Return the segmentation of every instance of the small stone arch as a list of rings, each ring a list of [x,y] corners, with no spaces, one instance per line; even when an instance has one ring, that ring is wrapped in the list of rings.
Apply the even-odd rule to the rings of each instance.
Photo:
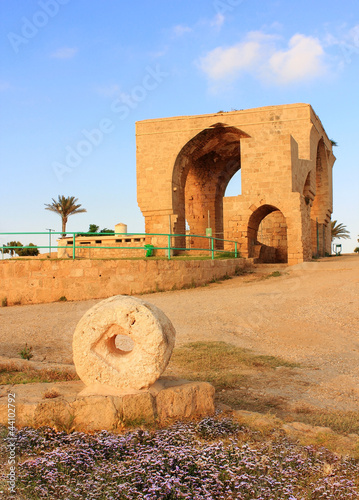
[[[247,229],[248,251],[248,256],[255,259],[259,262],[266,263],[288,263],[287,224],[286,219],[281,211],[275,205],[264,204],[253,212],[249,219]]]

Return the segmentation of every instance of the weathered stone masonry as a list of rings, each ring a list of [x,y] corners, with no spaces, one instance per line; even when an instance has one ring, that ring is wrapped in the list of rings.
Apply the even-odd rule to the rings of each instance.
[[[147,233],[166,233],[185,234],[187,220],[191,234],[205,234],[209,216],[213,233],[220,238],[238,240],[242,256],[258,258],[263,261],[275,261],[293,264],[312,259],[312,255],[329,253],[331,244],[330,221],[332,210],[332,168],[335,158],[332,152],[332,145],[319,119],[309,104],[293,104],[206,115],[177,117],[142,121],[136,124],[137,146],[137,193],[139,206],[144,216]],[[242,173],[242,194],[232,197],[224,197],[228,183],[240,168]],[[185,238],[178,238],[176,246],[186,247]],[[193,239],[195,245],[204,244],[199,240]],[[222,247],[217,241],[217,249]]]

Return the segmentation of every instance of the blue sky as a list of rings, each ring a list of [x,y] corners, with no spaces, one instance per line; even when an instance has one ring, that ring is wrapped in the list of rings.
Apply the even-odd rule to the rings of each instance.
[[[87,212],[69,218],[68,231],[86,230],[91,222],[112,229],[117,222],[126,222],[130,232],[144,231],[144,221],[136,202],[135,122],[144,119],[208,113],[308,101],[319,116],[329,136],[339,144],[334,151],[337,158],[334,168],[334,218],[345,224],[351,232],[352,240],[342,241],[345,251],[353,252],[359,232],[358,132],[359,4],[353,0],[338,1],[330,0],[291,2],[287,0],[160,0],[128,2],[117,0],[0,0],[0,128],[1,202],[0,231],[44,231],[48,228],[60,230],[60,216],[44,210],[44,205],[60,194],[76,196]],[[238,184],[234,176],[225,194],[238,195]],[[0,237],[0,243],[8,241],[8,237]],[[29,243],[24,235],[20,240]]]

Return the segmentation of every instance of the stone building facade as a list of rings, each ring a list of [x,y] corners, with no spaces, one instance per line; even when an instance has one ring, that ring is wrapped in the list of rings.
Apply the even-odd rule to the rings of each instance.
[[[332,211],[332,169],[335,159],[332,150],[332,144],[315,112],[309,104],[292,104],[204,115],[176,117],[141,121],[136,123],[137,155],[137,196],[139,206],[145,218],[146,233],[170,233],[184,235],[189,232],[196,235],[205,235],[209,226],[218,238],[238,241],[242,257],[256,257],[263,262],[286,262],[294,264],[309,260],[315,255],[324,255],[331,250],[330,220]],[[224,195],[231,178],[241,170],[241,195],[228,197]],[[177,248],[187,248],[188,238],[178,235],[174,243]],[[226,243],[216,240],[216,247],[226,249]],[[204,245],[202,240],[194,238],[191,245]]]

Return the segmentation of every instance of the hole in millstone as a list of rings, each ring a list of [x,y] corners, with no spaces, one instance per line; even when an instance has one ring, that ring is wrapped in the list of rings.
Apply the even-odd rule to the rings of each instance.
[[[96,343],[92,346],[92,350],[98,355],[106,360],[113,357],[120,358],[129,354],[132,352],[135,346],[135,343],[130,336],[126,334],[126,330],[119,326],[120,325],[112,324]]]
[[[134,346],[134,342],[130,337],[126,335],[118,334],[115,338],[115,347],[119,350],[125,353],[127,352],[131,352],[133,350]]]

